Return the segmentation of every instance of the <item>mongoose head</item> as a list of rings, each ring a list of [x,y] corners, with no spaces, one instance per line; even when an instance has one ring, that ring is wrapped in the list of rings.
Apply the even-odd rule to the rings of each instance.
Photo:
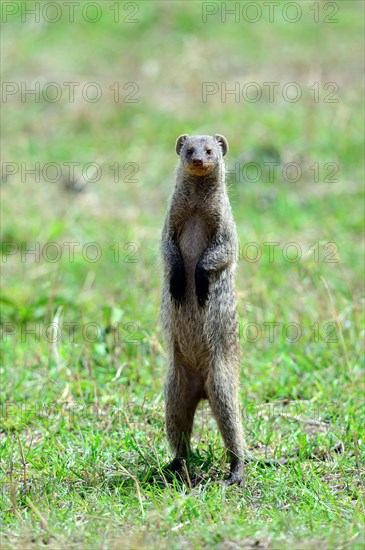
[[[222,157],[228,152],[228,143],[224,136],[217,134],[213,136],[203,135],[198,135],[190,136],[185,134],[178,137],[176,144],[176,152],[180,157],[184,170],[193,175],[198,176],[205,176],[216,170],[222,162]]]

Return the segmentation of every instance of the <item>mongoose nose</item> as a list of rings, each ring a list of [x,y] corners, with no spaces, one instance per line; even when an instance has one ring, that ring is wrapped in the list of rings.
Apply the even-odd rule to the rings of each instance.
[[[201,166],[203,165],[203,161],[202,160],[198,158],[194,158],[193,161],[193,165],[196,166]]]

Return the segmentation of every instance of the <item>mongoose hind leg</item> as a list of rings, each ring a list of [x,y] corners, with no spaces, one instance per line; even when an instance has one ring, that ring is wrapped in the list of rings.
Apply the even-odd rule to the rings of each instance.
[[[195,411],[200,400],[200,393],[197,388],[194,392],[195,381],[189,377],[189,370],[180,363],[178,363],[175,356],[174,362],[170,367],[165,385],[166,419],[167,437],[175,457],[166,469],[175,472],[182,472],[184,463],[190,453],[190,442]]]
[[[206,387],[209,401],[225,444],[230,456],[230,474],[228,478],[225,482],[226,485],[241,484],[243,478],[245,442],[244,438],[238,399],[238,383],[235,372],[230,372],[229,365],[225,364],[222,359],[218,361],[215,358],[212,370],[208,378]]]

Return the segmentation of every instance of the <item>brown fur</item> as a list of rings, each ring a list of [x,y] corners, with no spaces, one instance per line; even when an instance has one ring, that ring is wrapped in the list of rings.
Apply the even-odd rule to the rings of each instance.
[[[195,411],[200,399],[208,399],[231,458],[231,469],[228,484],[241,482],[243,473],[244,441],[238,398],[239,368],[240,359],[234,281],[234,274],[236,263],[237,235],[225,184],[225,169],[223,157],[229,147],[224,136],[183,136],[179,137],[176,144],[176,150],[180,157],[175,186],[168,210],[163,230],[161,247],[164,264],[164,279],[161,308],[161,317],[168,348],[170,362],[165,387],[167,436],[175,456],[170,468],[176,471],[181,470],[190,450],[190,441]]]

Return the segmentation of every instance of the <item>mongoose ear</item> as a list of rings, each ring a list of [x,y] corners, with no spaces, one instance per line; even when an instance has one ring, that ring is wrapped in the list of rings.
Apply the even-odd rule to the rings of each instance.
[[[183,145],[186,140],[189,136],[187,134],[183,134],[178,137],[176,143],[176,151],[179,156],[180,154],[180,152]]]
[[[222,154],[224,157],[228,151],[228,143],[225,137],[219,134],[214,135],[214,137],[220,145],[222,150]]]

